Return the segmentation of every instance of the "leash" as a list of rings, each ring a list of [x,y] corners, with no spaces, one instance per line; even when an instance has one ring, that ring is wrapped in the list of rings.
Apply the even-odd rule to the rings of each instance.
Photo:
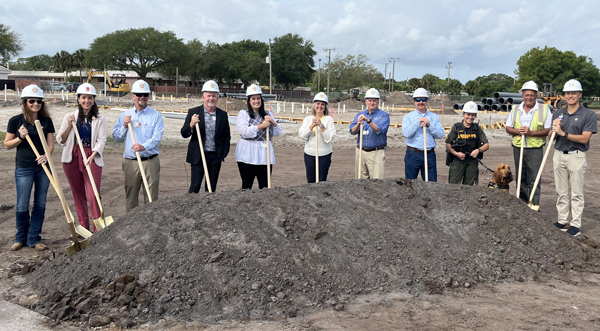
[[[479,159],[477,159],[480,164],[487,170],[485,171],[492,172],[493,174],[494,170],[493,170],[488,167]]]

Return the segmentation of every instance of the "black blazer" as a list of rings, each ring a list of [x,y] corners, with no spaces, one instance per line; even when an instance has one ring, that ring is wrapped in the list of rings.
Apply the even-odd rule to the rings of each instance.
[[[189,126],[193,115],[198,114],[199,116],[199,120],[198,124],[200,128],[202,143],[205,145],[206,138],[205,129],[204,108],[203,105],[188,110],[188,113],[183,126],[181,129],[181,134],[183,138],[192,137],[188,145],[188,149],[186,161],[192,165],[196,165],[201,164],[201,156],[196,129]],[[229,122],[227,113],[216,107],[215,145],[217,154],[223,162],[230,150],[230,139],[231,139]]]

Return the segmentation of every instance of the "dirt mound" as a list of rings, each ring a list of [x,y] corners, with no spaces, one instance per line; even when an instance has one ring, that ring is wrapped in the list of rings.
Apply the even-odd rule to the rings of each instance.
[[[414,104],[412,99],[412,95],[408,95],[403,92],[398,91],[394,91],[389,95],[385,99],[386,105],[395,105],[412,107]],[[442,103],[446,109],[452,109],[453,104],[457,102],[451,101],[447,96],[431,95],[430,99],[428,103],[428,107],[433,108],[442,108]]]
[[[567,277],[570,270],[599,272],[600,262],[596,249],[566,235],[514,197],[502,191],[476,187],[389,179],[331,182],[276,189],[192,194],[161,200],[134,210],[91,238],[92,245],[70,258],[62,256],[43,264],[27,277],[39,299],[28,306],[55,319],[77,321],[86,326],[99,326],[114,322],[124,327],[162,319],[168,323],[192,321],[207,323],[223,320],[267,319],[293,317],[319,309],[342,309],[360,295],[400,292],[418,293],[440,293],[453,287],[471,287],[482,282],[537,280],[539,276],[553,273]]]

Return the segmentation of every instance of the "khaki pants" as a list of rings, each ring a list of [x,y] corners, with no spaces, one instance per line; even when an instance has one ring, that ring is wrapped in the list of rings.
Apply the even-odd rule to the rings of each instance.
[[[360,179],[383,179],[385,176],[384,169],[385,171],[385,149],[378,150],[369,152],[362,151],[362,164],[360,165],[358,164],[360,149],[356,148],[355,155],[355,178],[359,178],[358,175],[360,171]]]
[[[562,224],[568,223],[567,219],[570,211],[572,218],[570,225],[579,228],[581,227],[581,219],[584,206],[584,196],[583,187],[584,175],[587,165],[585,152],[581,152],[574,154],[564,154],[563,152],[556,150],[553,157],[553,163],[556,191],[558,196],[557,201],[558,222]]]
[[[137,160],[124,159],[122,165],[125,176],[124,184],[126,193],[126,211],[127,213],[139,205],[139,197],[140,187],[143,188],[142,179]],[[146,175],[152,201],[158,200],[160,173],[160,164],[159,157],[157,156],[152,159],[141,162]],[[148,198],[145,189],[142,189],[144,204],[148,204]]]

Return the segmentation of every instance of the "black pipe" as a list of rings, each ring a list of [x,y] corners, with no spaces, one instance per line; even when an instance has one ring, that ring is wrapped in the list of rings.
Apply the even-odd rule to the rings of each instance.
[[[497,99],[497,98],[504,97],[521,97],[523,96],[519,93],[501,92],[495,92],[493,95],[493,97]]]
[[[487,105],[487,98],[482,98],[481,101],[481,103],[485,105],[486,103]]]
[[[508,111],[508,105],[504,104],[502,104],[501,107],[501,111]]]
[[[506,99],[508,98],[502,97],[501,97],[497,99],[499,104],[504,104],[506,103]]]
[[[491,105],[496,104],[498,103],[497,99],[488,98],[487,100],[487,104],[491,106]]]
[[[462,109],[462,108],[464,104],[454,104],[453,107],[454,110],[457,110]]]
[[[500,107],[503,105],[495,104],[491,106],[491,108],[493,111],[497,111],[499,110],[499,106]]]
[[[490,110],[490,106],[486,104],[487,105],[483,105],[483,110],[485,111],[489,111]]]

